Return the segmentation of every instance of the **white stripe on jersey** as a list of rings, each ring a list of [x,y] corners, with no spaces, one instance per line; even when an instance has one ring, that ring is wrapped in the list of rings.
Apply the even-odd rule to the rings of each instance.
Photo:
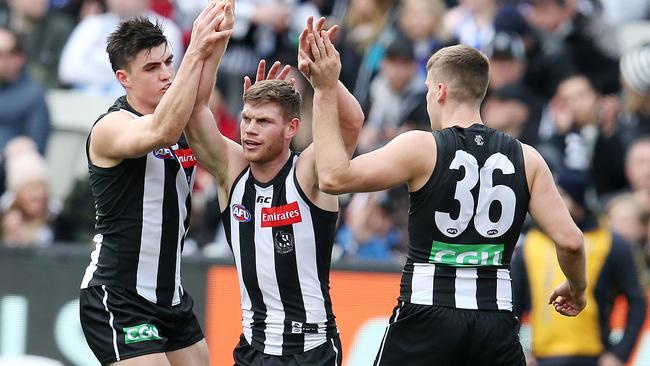
[[[96,243],[95,248],[91,254],[91,262],[86,269],[82,282],[80,287],[83,289],[88,287],[88,285],[92,278],[95,271],[96,271],[103,240],[103,234],[96,234],[93,239],[93,242]]]
[[[242,311],[242,318],[243,334],[249,345],[252,344],[252,331],[253,313],[251,300],[243,282],[241,258],[240,246],[235,244],[240,242],[239,222],[228,218],[223,218],[230,223],[230,231],[233,254],[236,266],[238,277],[240,292],[240,296]],[[232,197],[240,198],[244,195],[245,185],[250,173],[249,169],[240,179],[232,189]],[[232,216],[232,207],[230,207],[231,214]]]
[[[164,162],[149,153],[146,158],[146,164],[144,182],[144,191],[143,198],[141,246],[139,256],[137,272],[136,289],[137,293],[153,303],[157,302],[156,288],[157,286],[157,277],[161,244],[163,213],[162,204],[163,206],[164,190],[159,187],[164,187],[165,173]]]
[[[181,249],[182,249],[180,244],[187,233],[188,228],[185,227],[184,221],[188,214],[187,210],[186,201],[190,193],[189,187],[193,185],[187,185],[187,176],[181,164],[176,176],[176,182],[178,202],[179,212],[178,223],[179,227],[178,234],[176,253],[175,274],[175,282],[174,291],[172,299],[172,305],[180,304],[182,295],[180,291],[181,283],[181,255],[182,257]]]
[[[266,307],[264,353],[276,355],[282,355],[282,350],[285,314],[283,305],[281,299],[277,279],[275,261],[275,253],[272,230],[272,227],[261,227],[262,217],[261,213],[263,206],[262,204],[256,204],[254,213],[256,226],[254,236],[257,281]],[[273,197],[273,185],[263,188],[255,185],[256,197],[260,196]]]
[[[476,310],[478,307],[476,292],[477,292],[477,281],[478,277],[476,268],[456,268],[455,289],[455,304],[456,308],[469,309]]]
[[[512,287],[511,280],[510,271],[506,269],[498,269],[497,272],[497,294],[496,294],[498,309],[511,311],[513,310]]]
[[[109,314],[109,325],[112,331],[112,335],[114,352],[116,357],[116,361],[120,361],[120,356],[118,348],[117,339],[117,334],[116,330],[114,326],[114,317],[113,313],[108,309],[108,306],[107,301],[108,295],[105,284],[101,286],[104,292],[103,302],[105,309]]]
[[[433,289],[435,266],[434,264],[420,263],[413,263],[412,291],[411,300],[410,302],[416,304],[429,305],[433,305]]]
[[[325,303],[320,286],[320,280],[318,274],[316,258],[317,258],[315,236],[313,232],[313,224],[309,206],[300,196],[296,187],[294,177],[296,164],[294,165],[289,174],[286,181],[286,198],[287,202],[298,202],[299,208],[302,215],[302,222],[294,225],[295,254],[298,274],[304,306],[306,310],[306,322],[314,324],[322,324],[318,334],[312,333],[308,333],[304,335],[304,347],[305,351],[312,349],[326,342],[326,337],[323,335],[327,321],[327,317]]]

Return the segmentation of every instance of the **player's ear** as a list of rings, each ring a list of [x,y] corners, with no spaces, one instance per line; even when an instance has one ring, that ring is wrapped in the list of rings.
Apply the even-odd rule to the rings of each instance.
[[[115,72],[116,77],[118,81],[122,86],[126,88],[130,85],[130,81],[128,73],[124,70],[120,69]]]
[[[301,122],[299,118],[292,118],[287,124],[286,135],[288,138],[292,138],[296,135],[299,128]]]
[[[447,98],[448,94],[448,92],[446,84],[442,83],[438,83],[436,86],[436,101],[440,104],[444,104]]]

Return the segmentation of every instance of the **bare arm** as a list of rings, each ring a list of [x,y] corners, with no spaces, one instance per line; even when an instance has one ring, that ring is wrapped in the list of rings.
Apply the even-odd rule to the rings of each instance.
[[[337,108],[338,118],[346,150],[349,156],[354,152],[357,142],[365,117],[362,109],[359,103],[355,98],[339,80],[337,83]],[[318,35],[324,30],[325,18],[321,18],[314,24],[312,17],[308,17],[307,24],[300,35],[299,42],[298,68],[309,81],[310,78],[309,60],[313,60],[313,51],[309,35],[313,37]],[[327,37],[331,40],[335,38],[339,27],[336,25],[326,31]]]
[[[215,3],[210,3],[196,19],[193,29],[193,42],[191,42],[176,79],[162,97],[153,114],[143,116],[131,121],[132,117],[122,112],[115,112],[108,115],[98,122],[92,132],[91,139],[91,157],[95,160],[100,160],[100,165],[114,165],[123,159],[141,156],[156,148],[172,145],[177,142],[187,122],[193,108],[197,94],[196,90],[200,79],[202,65],[214,44],[225,35],[214,31],[217,25],[222,21],[223,17],[218,15],[218,8]],[[165,60],[155,67],[171,68],[170,60]]]
[[[523,144],[530,195],[529,211],[538,225],[555,243],[559,265],[567,278],[566,282],[558,286],[550,296],[549,303],[553,303],[557,311],[563,315],[574,316],[580,312],[586,304],[584,293],[586,286],[584,242],[582,233],[575,224],[568,211],[555,185],[551,172],[539,153],[529,146]]]
[[[229,35],[217,43],[212,52],[203,65],[200,78],[195,106],[185,131],[194,153],[201,164],[205,168],[216,178],[219,191],[219,201],[223,204],[227,203],[228,192],[236,174],[235,170],[244,168],[245,162],[240,145],[222,135],[218,129],[213,115],[208,104],[214,88],[219,64],[227,46],[234,22],[233,12],[234,0],[223,2],[224,20],[219,26],[218,30]]]

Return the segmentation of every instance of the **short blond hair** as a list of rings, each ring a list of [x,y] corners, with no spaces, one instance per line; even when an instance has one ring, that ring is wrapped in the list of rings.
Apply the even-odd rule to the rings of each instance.
[[[489,77],[489,65],[488,58],[481,52],[474,48],[464,45],[456,45],[443,48],[432,55],[428,61],[427,66],[427,72],[431,78],[436,82],[442,82],[446,84],[448,89],[449,98],[461,103],[480,103],[485,96],[488,87]]]

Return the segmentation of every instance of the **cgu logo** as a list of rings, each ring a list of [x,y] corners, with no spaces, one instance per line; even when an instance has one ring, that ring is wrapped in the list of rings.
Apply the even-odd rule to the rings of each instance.
[[[242,205],[238,204],[233,204],[231,208],[233,218],[239,222],[248,222],[250,221],[252,217],[250,212]]]
[[[123,328],[125,335],[125,343],[128,344],[140,342],[144,341],[157,340],[163,339],[159,335],[159,333],[155,325],[148,324],[143,324],[131,327]]]

